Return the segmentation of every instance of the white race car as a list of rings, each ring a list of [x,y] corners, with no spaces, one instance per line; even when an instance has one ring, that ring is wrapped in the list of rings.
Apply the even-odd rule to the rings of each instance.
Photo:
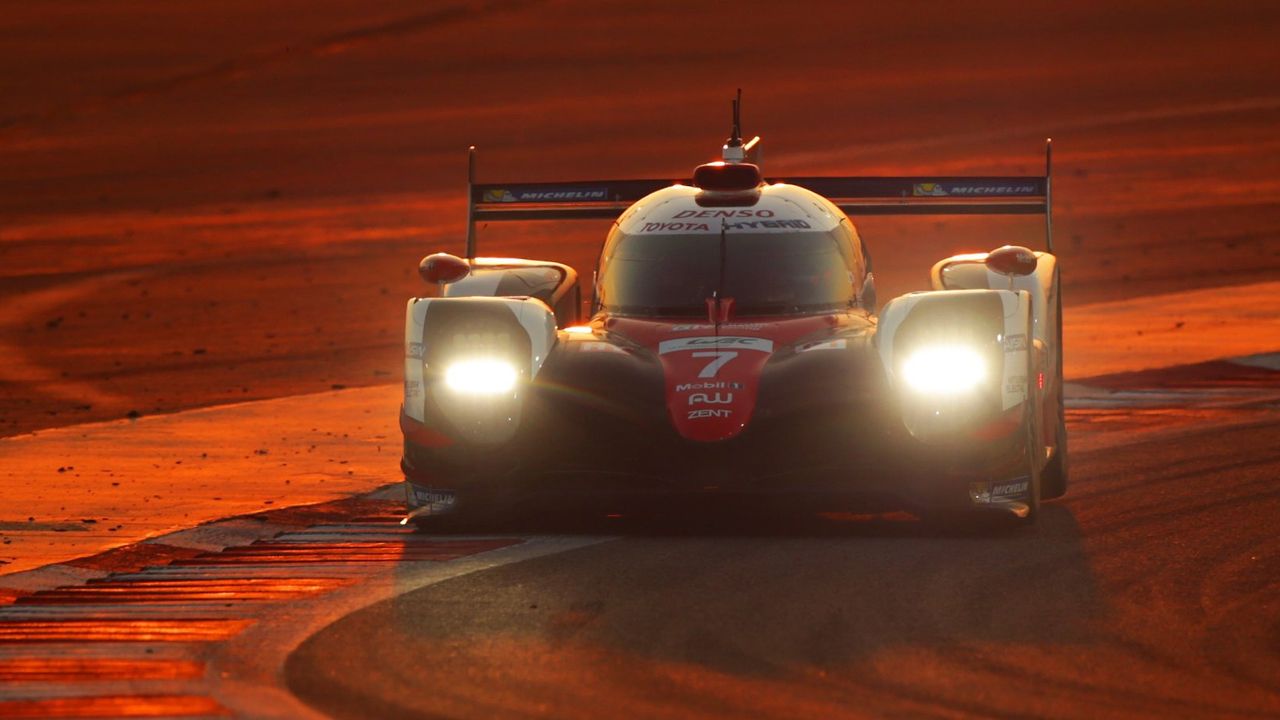
[[[456,510],[511,507],[545,496],[561,501],[606,495],[676,497],[684,494],[781,493],[811,499],[828,508],[874,504],[942,513],[1000,510],[1032,521],[1042,500],[1063,495],[1067,483],[1058,266],[1052,250],[1050,148],[1044,177],[800,177],[766,180],[739,136],[735,105],[734,135],[723,147],[723,161],[698,166],[687,181],[629,180],[471,185],[467,258],[433,254],[419,264],[423,279],[442,287],[438,297],[412,298],[407,307],[402,467],[414,518]],[[1013,213],[1044,216],[1046,252],[1014,246],[943,259],[931,268],[932,291],[907,294],[886,303],[878,315],[870,253],[847,214]],[[614,218],[591,284],[590,311],[582,316],[577,272],[561,263],[475,257],[474,226],[480,220]]]

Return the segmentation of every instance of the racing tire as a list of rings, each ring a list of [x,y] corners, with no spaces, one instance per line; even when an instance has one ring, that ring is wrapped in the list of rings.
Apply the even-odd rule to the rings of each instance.
[[[1064,387],[1062,361],[1062,313],[1061,296],[1059,292],[1056,305],[1057,321],[1057,334],[1056,345],[1059,356],[1057,366],[1056,390],[1057,424],[1055,431],[1055,453],[1042,471],[1042,499],[1056,499],[1065,495],[1068,485],[1068,438],[1065,418]]]
[[[1028,489],[1028,497],[1025,503],[1028,509],[1027,516],[1020,519],[1023,524],[1034,524],[1039,517],[1041,501],[1043,497],[1043,472],[1040,461],[1042,457],[1041,447],[1039,441],[1040,434],[1035,417],[1039,413],[1032,412],[1027,423],[1027,437],[1025,450],[1027,470],[1029,474]]]
[[[1020,518],[1021,524],[1030,525],[1036,522],[1040,513],[1044,460],[1043,444],[1041,444],[1043,415],[1042,405],[1044,401],[1035,383],[1027,382],[1027,405],[1024,421],[1025,444],[1024,457],[1025,471],[1029,477],[1027,498],[1025,504],[1028,509],[1027,516]],[[1026,378],[1033,377],[1029,353]],[[1027,337],[1031,337],[1032,329],[1029,321],[1027,329]]]
[[[1041,483],[1042,499],[1049,500],[1062,497],[1067,492],[1067,436],[1064,419],[1060,415],[1055,433],[1055,450],[1053,456],[1046,465],[1042,472]]]

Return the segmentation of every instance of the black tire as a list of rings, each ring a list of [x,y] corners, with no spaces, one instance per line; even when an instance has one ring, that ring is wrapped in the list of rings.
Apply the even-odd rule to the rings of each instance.
[[[1024,524],[1032,524],[1036,522],[1040,513],[1041,500],[1043,496],[1043,476],[1041,467],[1042,449],[1039,441],[1040,435],[1038,417],[1039,413],[1033,411],[1029,416],[1027,424],[1026,459],[1027,470],[1029,474],[1027,507],[1028,513],[1022,520]]]
[[[1057,277],[1054,284],[1059,288],[1056,304],[1057,324],[1056,350],[1059,354],[1056,377],[1057,425],[1055,429],[1055,452],[1043,471],[1042,484],[1043,499],[1055,499],[1064,496],[1068,487],[1068,439],[1065,418],[1064,389],[1062,354],[1062,313],[1061,292]]]
[[[1044,468],[1041,479],[1042,499],[1049,500],[1062,497],[1067,492],[1067,436],[1064,419],[1060,409],[1055,438],[1055,451],[1053,456]]]

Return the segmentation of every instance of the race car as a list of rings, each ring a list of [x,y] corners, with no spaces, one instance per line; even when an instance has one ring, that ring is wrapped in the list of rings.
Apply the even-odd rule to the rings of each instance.
[[[994,510],[1033,522],[1042,502],[1067,490],[1059,272],[1052,250],[1050,144],[1044,177],[797,177],[765,179],[738,130],[735,124],[720,161],[697,166],[689,179],[476,184],[472,148],[466,258],[438,252],[421,260],[419,272],[439,292],[408,301],[404,395],[400,418],[409,520],[560,500],[656,498],[665,503],[689,495],[783,495],[827,509],[890,507],[943,518]],[[931,267],[931,291],[909,293],[885,303],[878,314],[871,254],[847,214],[995,213],[1044,215],[1046,251],[1013,246],[943,259]],[[613,218],[594,273],[585,314],[575,269],[556,262],[475,256],[477,221]]]

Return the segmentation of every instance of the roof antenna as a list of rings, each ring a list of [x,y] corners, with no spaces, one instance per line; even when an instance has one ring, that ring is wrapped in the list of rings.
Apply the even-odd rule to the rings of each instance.
[[[742,89],[738,88],[736,98],[732,101],[733,115],[732,135],[726,142],[722,149],[722,160],[727,163],[739,163],[744,161],[745,153],[741,136],[740,109]]]
[[[474,260],[476,256],[476,246],[475,199],[476,151],[476,147],[473,145],[468,147],[468,170],[467,181],[468,185],[467,202],[467,228],[465,246],[465,257],[469,262]]]
[[[741,135],[741,124],[740,115],[742,90],[738,88],[737,97],[732,101],[733,115],[732,136],[727,140],[722,149],[722,158],[725,163],[733,164],[747,162],[759,165],[760,153],[759,147],[760,137],[756,136],[744,144]]]

